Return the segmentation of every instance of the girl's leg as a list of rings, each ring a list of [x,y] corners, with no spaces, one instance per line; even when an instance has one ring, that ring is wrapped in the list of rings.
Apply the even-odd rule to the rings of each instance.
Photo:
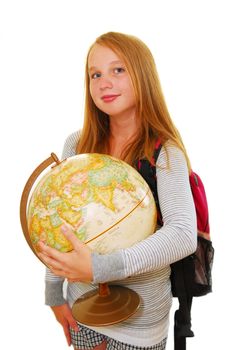
[[[93,350],[105,350],[106,348],[106,339],[104,342],[94,348]]]
[[[94,347],[93,350],[105,350],[106,348],[106,341],[105,341],[99,345]],[[74,348],[74,350],[83,350],[85,349]]]

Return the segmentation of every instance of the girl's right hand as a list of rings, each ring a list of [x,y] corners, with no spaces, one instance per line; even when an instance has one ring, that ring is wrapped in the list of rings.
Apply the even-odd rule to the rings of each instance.
[[[75,331],[79,331],[79,329],[76,321],[72,315],[71,309],[70,309],[69,305],[65,303],[65,304],[55,306],[51,306],[51,308],[54,313],[57,320],[62,326],[69,346],[71,345],[71,337],[69,329],[69,327],[73,328]]]

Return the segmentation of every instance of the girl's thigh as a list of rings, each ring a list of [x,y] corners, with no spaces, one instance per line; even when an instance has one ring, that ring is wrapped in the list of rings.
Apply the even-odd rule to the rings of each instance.
[[[105,350],[106,348],[106,341],[103,342],[103,343],[94,347],[93,350]],[[83,350],[85,349],[74,348],[74,350]]]

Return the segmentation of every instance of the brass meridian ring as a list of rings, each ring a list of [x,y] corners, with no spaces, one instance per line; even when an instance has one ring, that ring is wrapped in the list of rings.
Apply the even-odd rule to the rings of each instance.
[[[148,189],[144,197],[138,202],[136,206],[132,209],[124,216],[115,223],[108,228],[103,231],[96,236],[89,240],[84,242],[86,244],[90,243],[91,242],[105,233],[115,226],[121,222],[133,212],[144,200],[149,192],[149,189]]]

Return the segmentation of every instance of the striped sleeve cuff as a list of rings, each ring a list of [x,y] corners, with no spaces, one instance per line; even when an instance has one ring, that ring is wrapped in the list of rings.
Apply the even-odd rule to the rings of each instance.
[[[93,277],[93,283],[103,283],[112,281],[117,280],[121,280],[125,278],[126,278],[126,276],[124,266],[124,261],[123,256],[121,251],[105,255],[101,255],[96,253],[92,253],[92,257]]]

